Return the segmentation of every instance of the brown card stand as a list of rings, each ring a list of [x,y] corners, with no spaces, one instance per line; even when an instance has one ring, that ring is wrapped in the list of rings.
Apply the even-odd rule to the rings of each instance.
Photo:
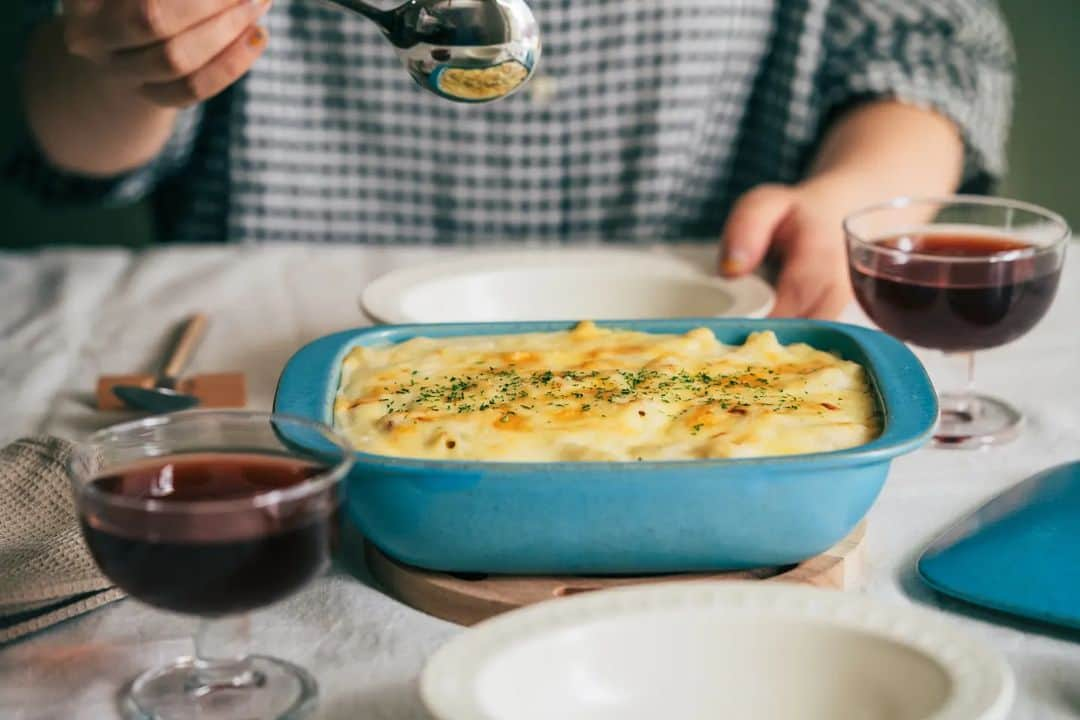
[[[364,544],[366,562],[373,576],[390,595],[418,610],[454,623],[469,625],[510,610],[545,600],[598,590],[638,584],[716,580],[749,580],[796,583],[841,590],[853,589],[861,583],[863,546],[866,525],[863,521],[848,537],[822,554],[790,567],[757,569],[733,572],[623,577],[601,577],[479,576],[475,578],[426,570],[399,563],[368,542]]]

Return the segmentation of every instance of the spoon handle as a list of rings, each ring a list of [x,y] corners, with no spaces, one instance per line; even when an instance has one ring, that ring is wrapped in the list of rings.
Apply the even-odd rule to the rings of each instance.
[[[384,32],[389,33],[392,29],[392,21],[394,16],[394,12],[381,10],[362,0],[324,0],[327,2],[360,14],[377,24]]]
[[[185,324],[179,338],[165,362],[162,372],[163,380],[169,382],[177,379],[196,348],[204,333],[208,320],[205,314],[199,313],[192,316]]]

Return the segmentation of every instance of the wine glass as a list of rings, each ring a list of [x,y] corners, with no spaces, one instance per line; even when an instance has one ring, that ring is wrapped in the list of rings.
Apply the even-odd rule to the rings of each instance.
[[[246,613],[287,597],[327,568],[336,532],[341,482],[351,467],[352,451],[329,428],[302,419],[242,411],[190,411],[123,424],[95,433],[77,449],[68,467],[84,538],[100,570],[126,593],[150,606],[200,617],[194,654],[140,675],[123,698],[129,710],[153,719],[300,718],[315,709],[317,682],[304,670],[283,660],[245,653]]]
[[[961,391],[940,393],[941,415],[933,440],[940,447],[975,448],[1006,442],[1016,437],[1022,422],[1022,413],[1006,402],[974,392],[974,351],[1004,345],[1024,335],[1042,319],[1055,296],[1071,231],[1061,217],[1033,204],[971,195],[939,198],[900,198],[857,211],[844,220],[851,279],[858,303],[881,329],[914,345],[960,356],[967,364],[967,384]]]

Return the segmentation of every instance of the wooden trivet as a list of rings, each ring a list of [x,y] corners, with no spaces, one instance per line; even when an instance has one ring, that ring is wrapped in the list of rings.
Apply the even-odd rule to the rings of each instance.
[[[598,590],[638,584],[717,580],[754,580],[795,583],[842,590],[855,588],[861,581],[865,525],[863,521],[849,536],[827,551],[794,566],[715,573],[698,573],[611,577],[566,576],[515,576],[485,575],[469,576],[431,571],[406,565],[391,558],[369,542],[364,543],[365,558],[372,575],[389,594],[413,608],[448,621],[464,625],[472,625],[500,613],[545,600]]]

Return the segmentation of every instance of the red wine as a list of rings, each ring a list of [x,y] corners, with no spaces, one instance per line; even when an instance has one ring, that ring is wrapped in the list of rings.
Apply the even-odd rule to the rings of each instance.
[[[1039,321],[1052,303],[1060,277],[1060,264],[1055,252],[1032,256],[1023,252],[1033,246],[1023,241],[987,236],[944,234],[929,234],[917,236],[905,235],[882,240],[875,244],[905,251],[896,253],[854,249],[851,266],[851,279],[859,303],[878,326],[894,336],[923,347],[951,351],[966,351],[996,347],[1021,337]]]
[[[105,575],[131,596],[153,606],[184,613],[212,616],[241,612],[263,606],[289,595],[325,569],[329,561],[337,507],[336,488],[330,487],[296,499],[275,499],[271,492],[301,485],[326,468],[292,458],[257,454],[196,454],[165,457],[92,480],[91,491],[83,494],[80,503],[84,533],[93,557]]]

